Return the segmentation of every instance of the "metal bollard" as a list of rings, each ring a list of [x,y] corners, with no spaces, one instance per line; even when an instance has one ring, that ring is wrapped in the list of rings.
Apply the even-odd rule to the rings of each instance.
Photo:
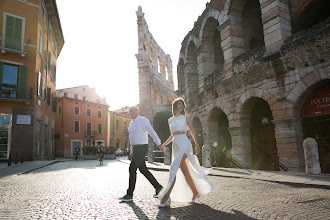
[[[21,156],[21,163],[25,162],[24,161],[23,156],[24,151],[22,149]]]
[[[11,150],[9,153],[8,164],[8,166],[11,166]]]
[[[15,164],[18,164],[18,151],[16,151],[15,158]]]

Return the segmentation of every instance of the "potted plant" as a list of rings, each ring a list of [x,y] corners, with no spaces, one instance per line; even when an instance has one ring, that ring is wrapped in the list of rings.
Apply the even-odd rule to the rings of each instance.
[[[84,159],[89,160],[93,160],[98,158],[98,148],[96,147],[85,147],[81,150],[83,150]]]
[[[111,147],[106,147],[105,150],[106,150],[105,153],[106,151],[105,155],[105,159],[116,159],[115,148],[114,146],[109,146]]]

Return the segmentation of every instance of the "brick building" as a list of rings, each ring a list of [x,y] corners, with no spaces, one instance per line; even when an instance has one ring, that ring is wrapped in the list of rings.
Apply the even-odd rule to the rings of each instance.
[[[22,152],[25,160],[51,159],[54,155],[54,143],[53,139],[55,131],[55,116],[54,107],[56,103],[54,97],[56,86],[56,61],[64,44],[64,39],[58,12],[55,0],[0,0],[0,74],[0,159],[8,159],[10,151],[14,152],[12,158],[18,154],[21,159]]]
[[[206,8],[196,21],[193,28],[183,40],[178,63],[178,85],[179,95],[184,95],[196,130],[200,134],[200,143],[214,147],[214,152],[221,154],[220,166],[230,166],[236,162],[246,168],[277,170],[303,171],[305,166],[303,146],[303,140],[308,137],[314,137],[319,145],[320,162],[323,173],[329,173],[330,145],[330,43],[330,0],[213,0],[206,4]]]
[[[121,149],[130,148],[130,144],[128,134],[128,128],[131,121],[131,118],[128,113],[129,107],[124,107],[115,111],[110,111],[110,146],[112,146],[118,149]]]
[[[55,140],[56,150],[56,156],[65,157],[73,157],[74,150],[77,146],[81,148],[88,146],[100,146],[102,143],[105,146],[109,146],[109,115],[108,110],[109,106],[106,102],[105,98],[102,98],[96,94],[95,90],[85,85],[66,89],[61,89],[56,91],[57,103],[56,124],[55,128],[56,132]]]

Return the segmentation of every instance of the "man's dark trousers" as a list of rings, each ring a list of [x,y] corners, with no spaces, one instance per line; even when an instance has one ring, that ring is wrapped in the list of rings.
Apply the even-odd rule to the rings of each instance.
[[[148,145],[146,144],[144,145],[133,145],[133,156],[129,169],[130,176],[129,177],[129,187],[127,191],[127,195],[133,196],[133,192],[135,188],[136,180],[136,172],[139,167],[140,172],[146,177],[153,186],[155,189],[159,189],[161,186],[155,178],[149,171],[146,166],[145,161],[145,156],[147,155],[148,151]]]

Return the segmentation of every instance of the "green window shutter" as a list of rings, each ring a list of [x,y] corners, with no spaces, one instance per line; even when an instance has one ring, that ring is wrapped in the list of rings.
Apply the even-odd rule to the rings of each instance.
[[[47,87],[47,92],[46,97],[47,101],[47,105],[50,106],[50,102],[51,92],[51,88],[49,87]]]
[[[53,112],[56,112],[57,108],[57,97],[54,97],[54,95],[52,95],[53,105],[52,103],[53,108]]]
[[[47,66],[48,70],[50,70],[51,62],[51,52],[48,51],[47,56]]]
[[[2,95],[2,87],[3,73],[3,65],[4,63],[0,61],[0,98]]]
[[[45,81],[43,77],[41,77],[41,96],[43,100],[45,97]]]
[[[54,65],[53,74],[53,79],[55,83],[56,81],[56,65]]]
[[[21,50],[22,48],[22,43],[21,45],[22,39],[21,40],[22,34],[22,32],[23,20],[12,16],[6,15],[6,19],[5,38],[5,47],[8,48],[17,50]]]
[[[20,99],[26,99],[27,80],[27,66],[22,65],[19,69],[19,77],[18,88],[18,92],[17,97]]]

